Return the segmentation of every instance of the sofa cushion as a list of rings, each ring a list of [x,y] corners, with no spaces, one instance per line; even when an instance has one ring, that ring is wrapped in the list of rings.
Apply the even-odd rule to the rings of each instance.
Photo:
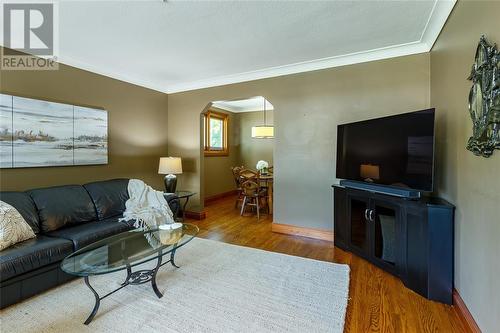
[[[72,242],[64,239],[48,237],[43,235],[36,236],[38,237],[18,243],[0,252],[0,281],[4,281],[10,278],[62,260],[68,255],[73,252]]]
[[[3,201],[0,201],[0,251],[1,251],[17,243],[36,237],[36,236],[32,229],[19,212],[14,207]]]
[[[68,227],[47,233],[47,236],[67,239],[73,241],[73,248],[75,251],[85,246],[102,239],[132,229],[129,225],[118,221],[119,217],[114,217],[103,220],[87,223],[75,226]]]
[[[111,180],[94,182],[83,185],[88,192],[96,208],[97,215],[100,220],[123,214],[125,207],[125,202],[129,199],[128,188],[129,179],[115,179]]]
[[[24,192],[15,192],[5,191],[0,193],[0,200],[5,202],[16,208],[16,209],[33,230],[35,234],[40,233],[38,212],[34,203],[30,196]]]
[[[97,220],[95,207],[87,191],[81,185],[68,185],[66,186],[60,186],[31,190],[28,192],[33,200],[38,210],[40,221],[40,225],[42,232],[46,233],[63,227]]]

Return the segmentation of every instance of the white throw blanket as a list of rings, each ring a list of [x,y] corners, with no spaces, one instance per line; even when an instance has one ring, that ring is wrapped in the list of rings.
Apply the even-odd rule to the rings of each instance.
[[[131,179],[128,184],[129,199],[125,202],[126,209],[121,220],[135,220],[134,227],[138,228],[147,227],[153,228],[161,224],[167,224],[174,223],[173,213],[164,197],[163,192],[154,189],[146,184],[142,181],[137,179]]]

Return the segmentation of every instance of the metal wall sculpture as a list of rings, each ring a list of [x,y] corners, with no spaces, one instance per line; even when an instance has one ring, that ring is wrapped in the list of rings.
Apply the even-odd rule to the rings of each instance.
[[[467,149],[479,156],[488,157],[492,155],[495,149],[500,149],[500,53],[497,49],[497,45],[491,45],[484,36],[481,36],[476,52],[475,59],[470,76],[467,78],[473,82],[469,95],[469,110],[473,123],[473,135],[469,138]]]

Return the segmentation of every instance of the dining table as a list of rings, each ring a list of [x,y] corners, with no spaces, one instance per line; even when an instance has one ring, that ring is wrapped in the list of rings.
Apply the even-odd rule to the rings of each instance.
[[[273,213],[273,174],[271,173],[269,174],[260,174],[259,177],[259,181],[264,182],[265,182],[268,190],[267,192],[268,196],[269,214],[272,215]]]

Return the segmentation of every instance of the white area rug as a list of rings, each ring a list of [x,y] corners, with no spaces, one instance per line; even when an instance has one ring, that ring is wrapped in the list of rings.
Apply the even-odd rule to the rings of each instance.
[[[343,332],[348,295],[349,279],[349,266],[336,264],[280,254],[196,238],[177,252],[176,263],[182,267],[176,270],[169,263],[161,268],[157,276],[158,289],[165,295],[159,300],[151,289],[151,284],[131,285],[104,299],[96,316],[88,327],[82,324],[89,314],[94,304],[94,297],[81,278],[63,285],[1,311],[1,332],[62,332],[66,333],[81,332],[233,332]],[[123,271],[91,278],[90,282],[101,295],[117,287],[127,274]],[[154,266],[153,262],[146,266]]]

